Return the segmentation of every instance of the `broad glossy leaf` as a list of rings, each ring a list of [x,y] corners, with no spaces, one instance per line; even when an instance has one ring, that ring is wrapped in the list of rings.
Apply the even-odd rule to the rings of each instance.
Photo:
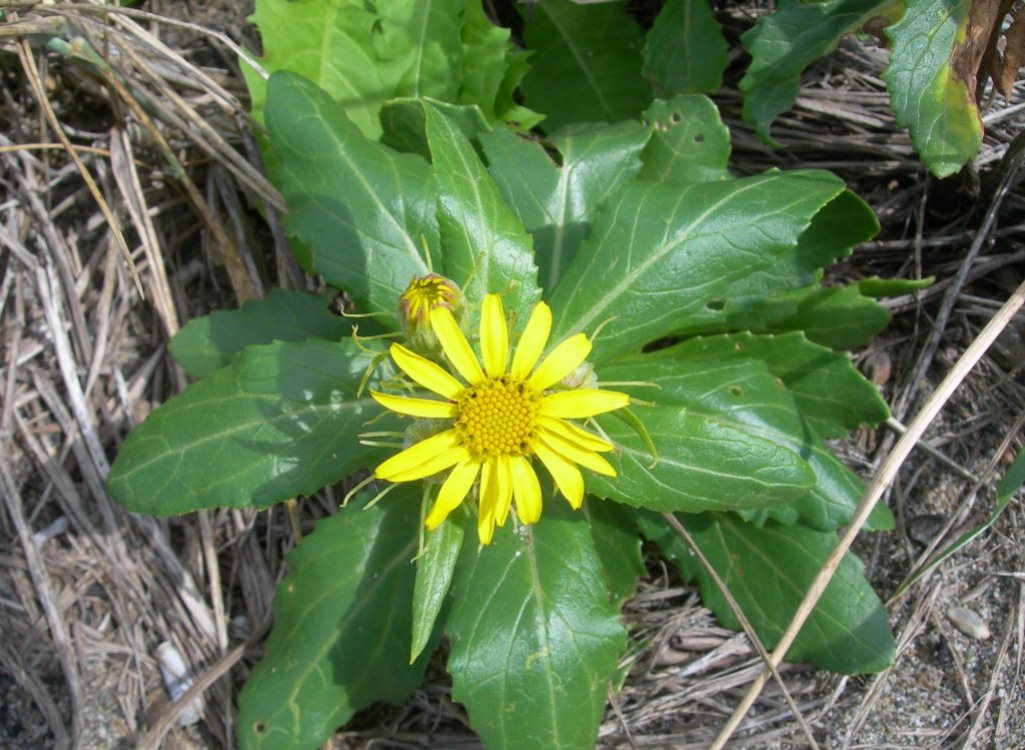
[[[623,122],[613,125],[574,125],[558,131],[548,141],[558,150],[559,160],[557,164],[541,144],[504,129],[480,135],[491,174],[505,199],[532,235],[542,288],[552,289],[590,229],[591,221],[604,200],[625,182],[631,180],[640,168],[639,154],[649,136],[649,129],[636,122]]]
[[[651,100],[651,87],[641,74],[641,30],[626,11],[626,3],[577,4],[567,0],[546,0],[523,8],[526,47],[534,52],[530,72],[524,77],[521,86],[527,106],[545,115],[543,126],[547,133],[572,122],[612,122],[636,118]]]
[[[521,111],[512,100],[512,90],[522,74],[522,66],[512,64],[517,54],[508,42],[510,30],[494,27],[487,19],[478,0],[433,0],[427,3],[405,2],[368,3],[361,0],[258,0],[252,20],[260,30],[265,57],[259,63],[270,72],[288,70],[306,77],[325,90],[364,134],[373,139],[382,134],[378,114],[383,103],[390,98],[429,96],[455,103],[479,105],[490,121]],[[252,111],[260,118],[266,95],[266,82],[243,63],[242,68],[253,100]]]
[[[461,505],[450,513],[445,522],[432,531],[424,531],[423,549],[416,560],[416,575],[412,606],[412,637],[409,661],[414,662],[431,640],[435,630],[435,625],[445,603],[463,542],[467,515],[465,505]]]
[[[677,515],[731,592],[766,648],[774,648],[811,582],[837,542],[835,533],[815,531],[801,525],[783,526],[771,523],[761,527],[745,522],[729,514],[713,513],[696,515]],[[787,655],[789,661],[810,661],[818,667],[843,674],[879,672],[892,664],[896,650],[885,609],[864,575],[861,562],[848,552]],[[712,609],[723,624],[738,630],[740,626],[715,583],[678,536],[658,516],[637,514],[643,531],[677,562],[685,579],[698,579],[703,602]]]
[[[430,161],[431,153],[426,134],[426,107],[430,106],[442,112],[445,116],[467,139],[474,140],[481,133],[490,131],[490,126],[478,107],[471,105],[457,105],[430,98],[401,98],[388,101],[383,106],[380,114],[383,132],[380,142],[398,151],[419,154]]]
[[[922,160],[936,176],[943,177],[952,174],[979,151],[982,141],[983,127],[975,101],[975,71],[964,58],[969,44],[964,37],[970,14],[971,0],[906,0],[904,14],[900,21],[886,30],[892,44],[889,67],[882,75],[890,91],[891,103],[898,126],[908,128],[913,143]]]
[[[373,311],[395,311],[399,297],[412,277],[428,273],[422,242],[426,242],[440,268],[439,237],[435,209],[437,193],[430,167],[420,156],[398,153],[366,138],[347,117],[343,108],[310,82],[292,73],[277,73],[270,80],[266,116],[270,146],[278,164],[281,191],[290,207],[284,225],[312,249],[315,269],[331,284],[349,292],[357,303]]]
[[[626,644],[626,635],[615,607],[611,604],[584,515],[570,511],[563,501],[547,500],[540,523],[515,529],[512,521],[496,531],[493,542],[479,551],[471,550],[461,558],[454,587],[455,603],[445,625],[452,644],[448,667],[453,679],[452,698],[465,704],[472,723],[486,747],[504,750],[592,750],[606,699],[607,687]]]
[[[586,125],[569,126],[556,133],[548,140],[559,152],[559,164],[555,163],[540,144],[503,130],[481,136],[491,173],[503,194],[535,239],[535,253],[540,272],[542,288],[551,288],[560,276],[589,230],[590,222],[605,198],[623,183],[633,178],[640,167],[639,154],[648,138],[649,130],[635,121],[606,126]]]
[[[601,562],[603,575],[608,590],[614,602],[621,602],[634,593],[638,577],[645,573],[641,549],[641,541],[636,532],[632,518],[618,503],[588,498],[583,505],[582,511],[589,521],[591,535],[597,555]]]
[[[776,443],[804,459],[815,475],[815,485],[806,493],[787,504],[753,511],[753,517],[791,523],[799,519],[817,529],[832,530],[849,522],[864,488],[862,482],[843,464],[804,421],[787,386],[771,373],[764,362],[756,359],[738,359],[692,356],[693,346],[685,344],[617,361],[602,367],[602,379],[637,381],[654,384],[657,390],[649,386],[625,386],[621,388],[640,400],[651,399],[661,404],[685,406],[692,414],[704,414]],[[868,528],[892,528],[893,521],[884,505],[869,520]]]
[[[793,252],[780,256],[775,264],[751,274],[732,286],[728,297],[716,300],[677,333],[714,333],[746,327],[752,322],[758,327],[761,314],[768,315],[772,303],[788,291],[817,285],[822,276],[821,268],[851,253],[853,246],[874,236],[880,226],[870,207],[850,191],[844,190],[830,200],[816,213],[807,229],[802,233]],[[797,313],[796,302],[793,308],[780,313],[784,316]]]
[[[616,451],[607,457],[618,474],[612,478],[584,471],[586,487],[591,494],[633,506],[665,511],[737,510],[779,505],[795,500],[808,492],[815,483],[815,475],[804,460],[793,451],[732,420],[673,406],[644,407],[638,414],[659,453],[657,463],[633,428],[611,415],[600,416],[597,421],[616,446]]]
[[[776,116],[790,108],[797,96],[801,74],[809,64],[833,50],[845,35],[859,29],[863,24],[890,4],[889,0],[823,0],[816,2],[803,2],[799,0],[781,0],[777,11],[759,19],[755,26],[740,38],[752,57],[752,62],[739,86],[745,95],[743,111],[744,119],[753,124],[762,140],[770,143],[769,128]]]
[[[643,166],[638,179],[666,183],[701,182],[731,178],[727,165],[730,154],[730,141],[728,129],[722,124],[717,107],[706,97],[698,95],[675,96],[668,101],[657,100],[642,114],[642,122],[652,125],[652,133],[642,155]]]
[[[166,402],[130,434],[120,449],[107,483],[113,498],[131,511],[161,515],[181,514],[202,508],[264,506],[303,494],[309,494],[374,462],[382,450],[360,445],[357,437],[367,421],[382,411],[368,395],[357,399],[355,390],[372,359],[351,341],[333,342],[313,339],[302,342],[285,342],[249,347],[230,363]]]
[[[422,680],[427,655],[411,666],[407,663],[411,626],[410,608],[418,523],[417,488],[401,488],[371,509],[356,502],[318,523],[315,531],[288,555],[289,575],[278,585],[274,603],[275,620],[262,658],[239,695],[238,734],[244,750],[304,750],[318,746],[339,726],[348,721],[357,710],[380,700],[400,704]]]
[[[760,333],[776,333],[801,330],[810,341],[839,350],[852,349],[864,345],[889,324],[891,316],[887,309],[871,298],[860,294],[859,285],[831,287],[814,286],[778,294],[765,300],[763,304],[731,317],[730,322],[734,327]]]
[[[844,192],[843,184],[833,175],[815,170],[789,173],[774,172],[737,180],[676,185],[628,184],[610,199],[595,221],[593,230],[552,295],[553,337],[557,338],[580,331],[593,332],[601,323],[609,321],[595,338],[592,362],[600,362],[682,329],[704,326],[723,317],[724,309],[749,305],[778,290],[803,286],[815,277],[812,271],[801,272],[806,263],[799,240],[817,213]]]
[[[191,321],[174,336],[169,345],[169,350],[177,362],[194,378],[202,378],[230,362],[232,356],[249,345],[268,344],[274,341],[299,341],[312,338],[338,341],[351,334],[353,322],[331,312],[329,308],[331,301],[329,297],[282,289],[273,289],[267,298],[248,300],[237,310],[221,310]]]
[[[719,88],[727,62],[728,45],[711,11],[708,0],[668,0],[663,6],[647,34],[644,49],[645,72],[654,80],[661,93],[673,94],[713,93]]]
[[[486,293],[501,293],[507,310],[520,312],[520,320],[525,320],[529,310],[541,297],[537,283],[537,270],[533,262],[532,239],[514,213],[505,203],[469,141],[456,125],[437,109],[426,105],[426,133],[431,150],[439,193],[438,213],[444,250],[444,273],[462,286],[464,294],[471,303],[482,300]]]
[[[787,386],[803,419],[823,438],[842,438],[851,431],[867,424],[877,424],[889,416],[888,410],[876,387],[854,368],[848,355],[835,352],[809,341],[799,332],[777,335],[756,335],[744,333],[710,337],[695,337],[674,347],[681,359],[725,361],[753,359],[763,361],[772,373]]]

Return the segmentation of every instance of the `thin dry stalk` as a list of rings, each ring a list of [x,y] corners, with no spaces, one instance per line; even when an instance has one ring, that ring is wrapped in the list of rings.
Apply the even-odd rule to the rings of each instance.
[[[933,420],[956,389],[1025,303],[1025,283],[1022,283],[967,349],[909,425],[907,431],[899,440],[863,494],[850,525],[814,579],[786,630],[772,654],[771,663],[776,666],[780,663],[821,596],[843,558],[883,492],[891,485],[904,462]],[[770,673],[765,669],[753,683],[736,709],[711,746],[711,750],[720,750],[734,732],[762,689]]]

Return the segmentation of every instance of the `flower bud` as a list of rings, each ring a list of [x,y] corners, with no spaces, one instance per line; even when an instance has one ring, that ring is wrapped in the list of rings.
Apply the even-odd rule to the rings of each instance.
[[[409,348],[420,353],[433,354],[440,351],[440,345],[435,334],[431,329],[429,312],[435,308],[444,307],[450,309],[458,322],[462,323],[465,307],[462,292],[456,283],[445,277],[435,274],[429,274],[425,276],[413,278],[399,299],[399,318],[401,327]]]

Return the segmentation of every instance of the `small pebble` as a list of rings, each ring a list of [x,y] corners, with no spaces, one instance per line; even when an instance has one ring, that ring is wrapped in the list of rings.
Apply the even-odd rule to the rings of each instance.
[[[969,636],[978,640],[984,640],[989,638],[991,634],[987,624],[976,612],[965,607],[959,606],[955,606],[948,610],[947,615],[950,620],[960,631]]]
[[[926,514],[912,517],[907,523],[907,532],[911,539],[923,545],[928,545],[942,529],[947,519],[944,516],[936,514]]]

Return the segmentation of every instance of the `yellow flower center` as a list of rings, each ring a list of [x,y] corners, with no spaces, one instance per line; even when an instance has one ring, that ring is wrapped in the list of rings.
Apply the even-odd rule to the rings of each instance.
[[[400,298],[400,307],[407,320],[416,323],[422,322],[431,309],[441,306],[451,308],[457,297],[457,291],[449,280],[443,277],[434,274],[423,277],[412,279]]]
[[[536,431],[536,419],[542,398],[542,394],[521,381],[513,379],[506,375],[496,379],[488,379],[475,386],[468,387],[458,396],[455,427],[467,447],[476,460],[483,460],[504,455],[523,455],[531,452],[530,443]]]

